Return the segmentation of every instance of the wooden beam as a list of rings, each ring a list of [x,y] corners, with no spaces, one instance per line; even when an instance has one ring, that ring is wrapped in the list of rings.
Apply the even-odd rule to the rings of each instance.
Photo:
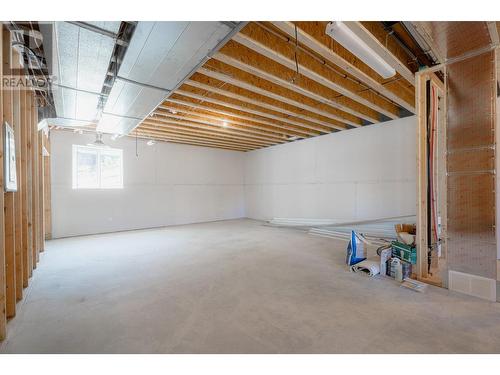
[[[28,124],[27,119],[28,115],[27,100],[28,95],[25,90],[21,90],[20,95],[21,125],[21,157],[19,161],[21,165],[21,182],[20,187],[22,203],[22,243],[23,265],[23,286],[24,288],[28,287],[28,282],[31,270],[31,266],[29,256],[29,251],[30,247],[29,240],[28,215],[29,210],[28,189],[28,163],[27,156],[28,142],[27,138]]]
[[[340,45],[325,33],[326,22],[296,22],[280,21],[271,23],[293,40],[295,37],[295,26],[297,29],[297,36],[299,42],[322,57],[327,61],[337,66],[360,81],[376,92],[384,96],[388,99],[411,112],[415,113],[414,95],[409,95],[405,92],[387,85],[384,79]],[[330,48],[328,43],[335,46]]]
[[[274,132],[253,127],[247,123],[242,122],[229,119],[224,119],[220,117],[183,108],[178,106],[160,105],[154,113],[155,116],[161,116],[173,118],[184,119],[188,121],[196,122],[218,126],[223,126],[224,120],[230,128],[252,134],[256,134],[264,136],[269,139],[282,140],[286,139],[282,132]]]
[[[414,74],[402,60],[406,54],[391,43],[392,48],[387,47],[383,44],[382,40],[386,38],[387,34],[381,26],[377,26],[376,22],[367,22],[363,23],[356,21],[343,22],[348,28],[362,40],[391,66],[403,77],[411,84],[415,86],[415,78]]]
[[[170,132],[191,137],[202,137],[225,142],[225,143],[251,147],[260,147],[270,145],[274,143],[267,143],[252,141],[243,140],[231,137],[226,135],[218,134],[201,130],[195,130],[191,129],[181,126],[177,126],[169,124],[162,124],[150,122],[144,122],[140,125],[141,130],[146,130],[162,133]]]
[[[237,47],[234,42],[230,42],[222,50],[214,55],[213,59],[236,68],[277,85],[305,96],[336,109],[361,118],[369,122],[379,122],[379,116],[377,112],[373,111],[368,114],[364,114],[351,110],[341,103],[343,96],[335,91],[312,80],[306,77],[301,77],[293,83],[294,76],[292,71],[280,71],[275,68],[269,70],[270,63],[278,64],[271,60],[264,60],[261,56],[256,53],[252,55],[250,50],[245,52],[245,54],[241,54],[237,51],[245,46]],[[388,112],[383,113],[391,118],[397,118],[396,113]],[[247,63],[246,60],[252,61],[252,64]],[[397,107],[394,111],[397,112]]]
[[[219,133],[233,135],[242,139],[254,140],[269,143],[280,143],[286,140],[283,136],[279,138],[273,137],[269,137],[265,135],[257,135],[241,131],[229,124],[225,125],[211,122],[206,120],[183,116],[178,114],[174,115],[165,111],[156,111],[153,117],[149,117],[144,121],[158,121],[165,123],[176,124],[182,126],[187,126],[202,129]]]
[[[140,135],[161,137],[165,139],[173,139],[187,141],[191,142],[194,144],[215,145],[242,150],[249,150],[254,149],[259,147],[253,147],[246,145],[242,145],[210,138],[203,136],[195,136],[183,134],[178,132],[170,131],[165,131],[161,132],[137,128],[138,134]]]
[[[11,318],[15,316],[16,312],[16,303],[15,250],[15,211],[14,192],[4,192],[4,208],[5,214],[4,223],[5,229],[4,233],[5,243],[5,262],[6,284],[6,312],[7,318]],[[13,90],[2,88],[3,94],[3,121],[8,123],[12,128],[13,124]],[[10,72],[10,50],[11,46],[10,37],[10,33],[4,26],[0,26],[4,28],[3,35],[3,57],[2,55],[3,72]]]
[[[287,103],[277,101],[268,97],[267,95],[257,94],[257,97],[253,92],[249,95],[248,90],[244,96],[245,91],[240,88],[234,87],[226,87],[223,89],[212,85],[222,82],[227,83],[223,81],[216,81],[212,78],[196,74],[184,82],[185,84],[212,92],[271,110],[290,116],[293,116],[306,121],[339,130],[343,130],[348,129],[343,123],[356,127],[361,126],[361,122],[354,122],[335,116],[332,120],[331,115],[327,116],[319,115],[315,110],[308,113],[303,110],[295,108]]]
[[[43,145],[44,131],[38,131],[38,144],[39,144],[37,152],[38,152],[38,191],[38,216],[37,216],[39,223],[38,239],[39,245],[39,252],[43,252],[45,249],[45,240],[44,207],[44,166]]]
[[[488,28],[492,45],[498,46],[500,43],[499,35],[497,27],[497,22],[495,21],[486,21]]]
[[[49,155],[44,156],[44,209],[44,218],[45,228],[44,235],[46,241],[52,238],[52,232],[51,209],[51,154],[50,131],[48,136],[44,138],[44,145]]]
[[[32,114],[33,110],[33,92],[27,92],[26,99],[27,112],[26,115],[26,129],[27,147],[26,151],[27,163],[27,203],[28,225],[28,251],[29,273],[29,277],[31,277],[34,269],[36,268],[36,257],[34,257],[35,252],[34,229],[33,218],[34,216],[33,189],[33,135],[32,126],[33,118]]]
[[[3,137],[3,128],[0,131],[0,209],[0,285],[0,342],[6,338],[6,326],[7,322],[6,315],[6,285],[5,262],[5,240],[4,229],[5,225],[4,216],[4,159],[3,146],[4,142]],[[0,26],[0,82],[3,82],[3,27]],[[0,119],[3,119],[3,89],[0,89]],[[3,123],[0,125],[3,127]]]
[[[359,117],[365,118],[370,112],[366,110],[368,108],[375,112],[371,117],[373,122],[377,122],[378,119],[376,113],[382,113],[388,116],[398,116],[398,112],[397,107],[383,98],[367,90],[365,86],[341,74],[337,70],[331,69],[305,53],[296,53],[296,49],[278,37],[265,30],[254,23],[250,23],[239,33],[233,37],[233,40],[247,47],[293,71],[297,70],[296,65],[299,64],[299,74],[333,90],[346,98],[346,103],[344,110]]]
[[[39,259],[39,229],[38,212],[39,208],[38,171],[39,166],[38,153],[38,143],[36,114],[36,101],[34,96],[32,96],[31,126],[30,133],[31,131],[31,140],[32,146],[31,150],[32,156],[32,184],[31,188],[32,192],[32,217],[33,239],[33,267],[35,270]]]
[[[19,89],[13,91],[13,121],[12,126],[14,131],[15,143],[16,170],[17,180],[17,191],[13,193],[14,199],[14,225],[15,247],[15,262],[16,294],[16,301],[20,301],[23,296],[23,259],[22,252],[23,248],[22,239],[22,196],[21,189],[22,185],[21,164],[21,112],[20,102],[21,98]],[[13,68],[20,69],[19,59],[20,57],[17,51],[12,51],[13,55]]]
[[[268,85],[267,90],[260,87],[213,69],[214,65],[222,64],[213,60],[198,70],[198,73],[230,84],[255,93],[290,105],[325,117],[349,124],[356,127],[361,126],[361,121],[356,121],[348,120],[340,115],[338,110],[319,102],[310,100],[308,97],[298,95],[294,92],[290,90],[282,88],[276,85]],[[253,78],[258,80],[258,76]],[[278,90],[281,94],[276,93]]]
[[[250,125],[254,126],[259,129],[267,130],[288,135],[306,137],[312,135],[318,135],[318,132],[311,132],[302,130],[292,126],[288,126],[278,122],[269,121],[258,116],[246,115],[239,111],[222,109],[222,106],[207,105],[200,101],[196,102],[185,100],[181,97],[177,96],[174,94],[165,100],[164,105],[173,105],[171,104],[186,106],[199,110],[207,111],[211,113],[224,116],[225,119],[233,121],[234,118],[244,120]]]
[[[292,125],[305,129],[312,130],[325,134],[330,132],[330,129],[320,126],[312,124],[308,124],[303,121],[299,121],[282,116],[278,114],[267,111],[257,109],[248,105],[242,105],[234,103],[234,101],[222,100],[207,96],[200,93],[196,90],[190,89],[184,85],[180,89],[176,90],[176,94],[182,95],[188,97],[215,104],[225,107],[260,116]]]
[[[197,140],[186,140],[178,138],[171,136],[163,136],[143,134],[138,134],[136,138],[146,139],[150,140],[151,139],[168,143],[173,143],[177,144],[190,145],[194,146],[215,148],[234,151],[250,151],[246,148],[241,148],[234,146],[227,146],[215,144]],[[134,138],[135,134],[128,134],[127,136]]]

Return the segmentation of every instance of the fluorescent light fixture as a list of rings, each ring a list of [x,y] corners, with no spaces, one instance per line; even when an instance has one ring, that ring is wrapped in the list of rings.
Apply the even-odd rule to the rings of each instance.
[[[175,115],[176,113],[177,115],[177,111],[172,109],[169,109],[170,112]]]
[[[102,133],[97,132],[96,135],[96,139],[94,142],[86,144],[89,146],[100,147],[110,147],[104,143],[102,139]]]
[[[148,146],[153,146],[156,142],[153,140],[149,140],[147,143]]]
[[[222,126],[225,128],[229,127],[228,126],[228,122],[224,120],[222,123]]]
[[[297,136],[289,136],[288,139],[290,141],[294,141],[299,139],[299,137]]]
[[[381,76],[386,79],[394,76],[396,73],[395,69],[390,65],[379,55],[374,51],[360,38],[342,22],[334,21],[327,24],[325,32],[366,64],[374,70]]]

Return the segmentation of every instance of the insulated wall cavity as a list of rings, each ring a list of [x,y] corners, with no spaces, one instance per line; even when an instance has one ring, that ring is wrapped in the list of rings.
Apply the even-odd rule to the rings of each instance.
[[[494,101],[496,97],[494,52],[487,53],[452,64],[448,68],[447,147],[448,178],[447,183],[448,237],[449,270],[456,271],[492,279],[496,279],[496,264],[497,254],[495,232],[495,208],[496,204],[495,189],[495,136]]]

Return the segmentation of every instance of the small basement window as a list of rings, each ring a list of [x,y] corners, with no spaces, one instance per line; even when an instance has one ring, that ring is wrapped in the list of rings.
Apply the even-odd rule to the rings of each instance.
[[[119,189],[123,188],[123,153],[121,149],[103,148],[89,146],[73,145],[73,178],[72,185],[73,189]]]

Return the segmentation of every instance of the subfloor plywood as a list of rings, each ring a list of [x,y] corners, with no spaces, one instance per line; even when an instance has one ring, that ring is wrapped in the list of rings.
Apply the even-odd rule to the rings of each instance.
[[[498,353],[500,349],[500,305],[432,286],[424,293],[417,293],[401,287],[389,278],[370,278],[349,272],[344,266],[346,242],[313,236],[291,229],[267,227],[253,220],[233,220],[48,241],[24,304],[20,306],[17,318],[9,324],[8,338],[0,348],[2,353],[395,353]]]

